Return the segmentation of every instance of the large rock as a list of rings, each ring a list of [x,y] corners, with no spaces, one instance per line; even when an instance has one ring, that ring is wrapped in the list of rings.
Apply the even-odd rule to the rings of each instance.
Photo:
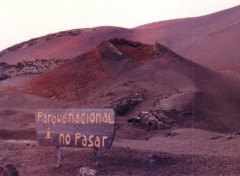
[[[0,176],[19,176],[19,173],[16,168],[13,164],[5,164],[7,165],[0,166]]]
[[[8,68],[9,66],[10,65],[5,62],[0,62],[0,69]]]
[[[143,96],[140,94],[136,93],[136,94],[129,97],[124,98],[116,100],[112,102],[108,105],[107,105],[103,107],[109,108],[113,108],[116,114],[119,115],[124,115],[132,109],[133,109],[133,107],[144,100]]]
[[[1,74],[0,76],[0,80],[4,80],[10,77],[6,74]]]
[[[133,125],[138,127],[145,128],[148,130],[165,129],[169,129],[175,122],[174,120],[166,116],[163,111],[159,110],[152,110],[148,111],[144,111],[139,113],[138,114],[136,117],[128,119],[128,122]]]
[[[171,158],[168,156],[159,156],[154,154],[150,154],[148,157],[149,162],[149,166],[153,167],[158,166],[162,164],[165,164],[170,161]]]
[[[35,60],[24,61],[20,62],[15,65],[9,65],[6,63],[0,63],[0,67],[1,71],[0,80],[2,80],[13,77],[26,74],[37,74],[45,72],[51,69],[55,68],[64,63],[64,60],[53,59],[49,60],[41,59],[33,59]]]

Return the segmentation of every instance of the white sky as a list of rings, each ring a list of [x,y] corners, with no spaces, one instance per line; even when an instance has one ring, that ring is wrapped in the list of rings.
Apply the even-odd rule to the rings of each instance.
[[[64,30],[98,26],[120,26],[129,28],[152,22],[178,18],[198,16],[204,15],[215,12],[235,6],[240,5],[240,0],[0,0],[0,50],[4,49],[10,46],[32,38]]]

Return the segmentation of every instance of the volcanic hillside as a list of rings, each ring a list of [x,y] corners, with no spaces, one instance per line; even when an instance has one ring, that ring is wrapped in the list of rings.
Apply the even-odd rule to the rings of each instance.
[[[105,107],[123,98],[131,97],[137,94],[143,96],[144,100],[133,108],[130,109],[130,116],[134,116],[140,112],[149,110],[155,108],[167,114],[177,122],[177,125],[184,125],[190,127],[205,128],[214,130],[229,131],[238,130],[240,126],[239,121],[240,108],[238,107],[240,99],[239,89],[240,85],[239,80],[217,73],[197,64],[178,55],[161,44],[151,45],[115,38],[101,43],[94,49],[86,53],[66,62],[59,67],[35,77],[25,80],[23,89],[26,93],[30,93],[38,96],[57,99],[61,99],[70,102],[74,102],[84,107],[92,108],[101,107]]]
[[[201,64],[215,70],[240,72],[240,61],[239,63],[240,54],[239,50],[240,46],[240,6],[238,6],[233,8],[212,14],[200,17],[171,20],[158,22],[145,25],[130,29],[115,27],[103,27],[80,29],[65,31],[37,38],[18,44],[0,52],[0,62],[4,61],[11,64],[15,64],[19,61],[37,59],[70,59],[88,51],[103,41],[107,40],[114,37],[126,38],[132,40],[138,41],[152,45],[156,42],[160,43],[164,45],[183,56],[193,61]]]
[[[15,64],[20,61],[24,60],[41,59],[71,59],[79,55],[88,51],[93,48],[99,43],[105,40],[115,37],[122,37],[126,38],[130,35],[130,31],[127,29],[116,27],[97,27],[95,28],[90,28],[78,29],[49,34],[45,36],[37,38],[32,39],[28,41],[15,45],[4,50],[0,54],[0,62],[6,62],[10,64]]]

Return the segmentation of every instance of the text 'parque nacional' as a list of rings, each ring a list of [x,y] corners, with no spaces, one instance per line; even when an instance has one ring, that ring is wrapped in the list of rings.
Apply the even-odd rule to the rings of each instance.
[[[38,140],[40,145],[49,146],[69,147],[90,148],[110,148],[112,144],[115,132],[114,126],[115,122],[115,114],[113,109],[44,109],[37,111],[35,117],[37,129]]]
[[[59,113],[55,114],[51,113],[45,113],[40,111],[40,112],[37,113],[37,119],[38,123],[43,122],[41,123],[48,124],[52,124],[54,125],[58,123],[61,124],[67,124],[65,123],[74,124],[83,124],[81,125],[90,124],[114,124],[114,119],[111,118],[111,113],[107,112],[101,112],[103,113],[97,112],[90,112],[72,113]]]

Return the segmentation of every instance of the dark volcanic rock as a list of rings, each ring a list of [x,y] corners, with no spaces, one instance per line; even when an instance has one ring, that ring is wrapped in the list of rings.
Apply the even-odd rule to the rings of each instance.
[[[0,62],[0,69],[8,68],[9,66],[10,65],[5,62]]]
[[[0,166],[0,175],[3,176],[19,176],[19,173],[16,168],[13,164],[5,164],[7,165]]]
[[[36,60],[24,61],[20,62],[15,65],[8,65],[8,64],[3,62],[1,63],[0,64],[0,68],[2,73],[0,76],[0,80],[2,80],[16,76],[27,74],[33,74],[42,73],[54,68],[55,68],[64,63],[64,60],[53,59],[49,60],[41,59],[34,59]]]
[[[108,41],[110,42],[114,45],[127,45],[131,46],[135,48],[141,46],[142,44],[142,43],[134,41],[127,40],[122,38],[113,38]]]
[[[0,76],[0,80],[4,80],[10,77],[6,74],[1,74]]]
[[[113,108],[116,114],[119,115],[123,115],[125,114],[130,110],[136,105],[144,100],[143,96],[140,94],[135,94],[135,95],[128,97],[120,99],[117,100],[110,103],[109,105],[105,106],[105,107],[109,108]]]
[[[103,42],[98,45],[98,51],[101,58],[108,60],[112,60],[116,61],[126,59],[131,59],[141,61],[139,60],[144,61],[156,58],[168,53],[174,53],[169,49],[159,44],[153,45],[155,46],[145,44],[135,41],[130,41],[125,39],[119,38],[113,38],[111,39]]]
[[[173,125],[175,121],[165,115],[164,112],[163,112],[159,110],[151,110],[146,112],[144,111],[138,114],[136,117],[128,119],[128,123],[132,124],[135,126],[139,127],[143,127],[147,129],[147,130],[164,129],[169,129]]]
[[[124,56],[112,43],[108,42],[102,42],[99,46],[99,50],[101,58],[108,60],[116,60],[114,61],[120,60],[124,58]]]
[[[150,154],[148,157],[149,162],[149,166],[153,167],[156,166],[160,165],[161,164],[166,164],[171,158],[168,156],[159,156],[154,154]]]

